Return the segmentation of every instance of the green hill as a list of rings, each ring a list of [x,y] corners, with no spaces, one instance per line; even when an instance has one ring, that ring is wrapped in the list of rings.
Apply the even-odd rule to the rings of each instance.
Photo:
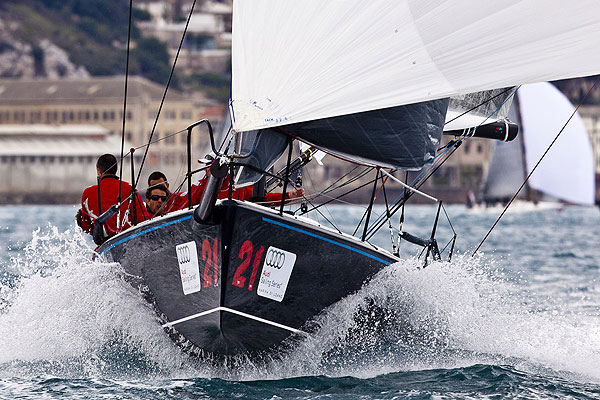
[[[72,63],[83,66],[93,76],[125,74],[127,37],[129,13],[129,2],[125,0],[5,0],[0,3],[0,17],[10,29],[10,35],[17,41],[30,45],[35,62],[39,64],[44,53],[40,50],[40,40],[46,39],[66,51]],[[139,32],[134,25],[131,33],[133,46],[130,57],[130,74],[141,75],[159,83],[166,82],[170,69],[168,53],[165,45],[156,39],[148,38],[141,38]],[[148,19],[148,15],[143,11],[134,9],[133,16],[134,21]],[[0,53],[14,45],[0,37]],[[43,76],[45,71],[36,68],[36,75]]]

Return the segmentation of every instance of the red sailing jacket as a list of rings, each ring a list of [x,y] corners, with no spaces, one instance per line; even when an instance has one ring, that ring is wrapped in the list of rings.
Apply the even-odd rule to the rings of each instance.
[[[187,208],[189,205],[187,192],[172,193],[167,202],[166,208],[166,213]],[[199,180],[198,185],[192,185],[191,194],[192,192],[192,205],[198,205],[206,186],[208,178],[206,176]],[[238,200],[246,200],[252,197],[252,185],[232,191],[232,198]],[[221,187],[218,197],[218,199],[224,199],[228,197],[228,188],[229,182],[227,177]],[[281,201],[281,193],[267,193],[265,197],[265,202],[276,202]]]
[[[117,176],[113,175],[106,175],[99,180],[100,190],[96,184],[85,189],[82,196],[82,229],[86,232],[92,234],[94,223],[97,217],[107,210],[112,205],[118,204],[119,184],[119,180]],[[105,236],[111,236],[118,232],[125,230],[132,225],[133,217],[133,210],[130,206],[131,201],[125,201],[121,206],[120,211],[106,222],[104,229]],[[136,192],[136,217],[138,223],[149,218],[146,208],[139,195]],[[122,201],[126,199],[130,196],[132,189],[129,183],[121,181],[121,197]]]

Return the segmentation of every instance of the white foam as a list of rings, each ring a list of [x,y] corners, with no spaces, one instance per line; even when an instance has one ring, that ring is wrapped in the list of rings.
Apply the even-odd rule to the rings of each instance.
[[[573,307],[556,303],[544,304],[543,298],[527,291],[532,285],[523,282],[511,271],[510,278],[488,257],[456,257],[452,264],[434,263],[421,270],[419,261],[407,260],[389,267],[376,276],[359,293],[349,296],[325,311],[310,327],[313,334],[294,343],[288,354],[258,363],[241,359],[222,368],[211,368],[202,363],[193,362],[174,345],[162,329],[154,313],[141,297],[122,277],[120,265],[91,261],[92,249],[88,238],[75,229],[61,232],[51,227],[34,232],[32,240],[7,269],[20,276],[17,283],[0,288],[0,299],[5,303],[0,312],[0,377],[50,375],[98,377],[126,377],[137,372],[166,378],[199,376],[222,377],[229,379],[275,379],[306,375],[321,375],[369,377],[397,371],[460,367],[479,363],[510,364],[522,369],[574,375],[576,379],[600,381],[600,316],[596,313],[573,312]],[[600,291],[591,289],[586,304],[598,304]],[[369,308],[370,298],[384,311],[379,315]]]
[[[295,349],[281,360],[272,361],[268,367],[257,374],[254,367],[236,377],[242,379],[271,379],[303,375],[354,376],[364,378],[397,371],[463,367],[480,363],[507,364],[536,373],[550,373],[568,375],[570,379],[600,381],[600,318],[596,315],[573,314],[568,308],[548,308],[516,278],[510,280],[485,257],[474,258],[464,256],[455,258],[452,264],[435,262],[424,269],[419,269],[420,261],[405,261],[386,268],[358,293],[347,298],[329,308],[317,321],[318,328],[315,334],[297,344]],[[380,317],[364,318],[362,324],[356,321],[357,310],[369,310],[368,299],[374,299],[384,310]]]
[[[3,367],[1,375],[53,373],[72,375],[95,376],[113,372],[125,375],[137,368],[169,374],[180,374],[186,359],[174,345],[160,326],[154,313],[137,292],[124,280],[120,265],[90,260],[93,252],[88,240],[80,231],[70,230],[61,233],[54,226],[44,230],[37,230],[23,252],[12,260],[12,270],[20,275],[18,284],[2,288],[2,295],[5,305],[0,315],[0,363]]]

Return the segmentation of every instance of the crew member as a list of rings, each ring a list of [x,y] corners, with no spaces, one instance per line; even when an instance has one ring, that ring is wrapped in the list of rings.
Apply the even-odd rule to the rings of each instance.
[[[160,184],[164,185],[168,190],[169,188],[169,183],[165,174],[160,171],[153,171],[148,177],[148,187],[153,187]]]
[[[164,207],[166,213],[187,208],[189,205],[187,192],[178,192],[170,194]],[[208,175],[205,175],[198,183],[192,185],[192,205],[197,205],[200,201],[208,179]],[[169,188],[168,181],[164,173],[156,171],[149,175],[148,180],[149,189],[158,185],[164,185],[167,189]],[[238,200],[249,200],[253,195],[252,190],[252,186],[242,188],[232,191],[232,198]],[[282,198],[282,193],[266,193],[264,200],[265,204],[270,205],[278,204]],[[298,188],[287,192],[286,197],[286,201],[304,196],[304,188]],[[228,188],[229,182],[227,178],[222,185],[217,199],[224,199],[228,197]]]
[[[168,189],[165,185],[161,184],[157,184],[157,185],[149,187],[146,192],[146,206],[147,210],[151,217],[164,215],[166,213],[165,206],[170,194]]]
[[[82,196],[81,207],[76,216],[77,224],[86,232],[92,234],[95,220],[104,212],[112,206],[121,203],[120,210],[103,225],[104,240],[113,235],[128,228],[135,223],[143,221],[148,218],[148,214],[139,195],[135,192],[133,205],[131,201],[132,188],[130,184],[124,181],[120,181],[117,175],[117,159],[111,154],[104,154],[97,159],[96,168],[98,183],[85,189]]]

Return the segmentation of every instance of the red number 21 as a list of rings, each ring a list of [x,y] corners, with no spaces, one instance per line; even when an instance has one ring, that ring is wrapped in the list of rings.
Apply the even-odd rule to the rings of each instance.
[[[210,273],[211,259],[211,247],[209,239],[204,239],[202,246],[202,261],[206,260],[204,272],[204,287],[212,286],[212,282]],[[218,285],[218,265],[217,238],[215,238],[212,250],[212,259],[214,267],[214,286]]]
[[[250,264],[253,252],[253,246],[251,241],[247,240],[241,246],[238,258],[243,260],[235,272],[232,283],[235,286],[242,288],[245,286],[246,278],[242,275]],[[248,290],[252,291],[258,269],[264,250],[264,246],[261,246],[257,252],[256,252],[252,266],[252,272],[250,277],[250,281],[248,285]]]

